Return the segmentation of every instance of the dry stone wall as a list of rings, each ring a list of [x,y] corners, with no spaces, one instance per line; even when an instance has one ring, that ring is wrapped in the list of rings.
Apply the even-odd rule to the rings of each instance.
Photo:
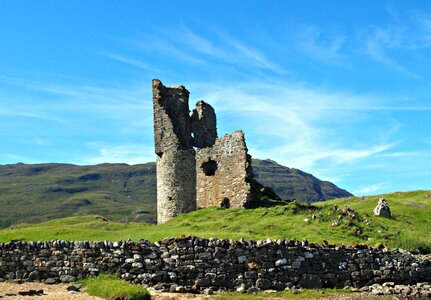
[[[224,290],[253,291],[273,289],[278,290],[294,287],[311,288],[360,287],[389,282],[393,285],[431,281],[431,260],[427,258],[418,258],[407,252],[400,250],[377,249],[363,246],[348,247],[320,246],[303,242],[278,240],[256,241],[235,241],[189,237],[177,239],[166,239],[154,244],[143,240],[139,242],[124,241],[116,242],[79,242],[61,241],[0,243],[0,281],[18,279],[49,282],[68,282],[103,272],[116,273],[127,280],[168,291],[187,292],[202,292],[208,289],[216,291]]]

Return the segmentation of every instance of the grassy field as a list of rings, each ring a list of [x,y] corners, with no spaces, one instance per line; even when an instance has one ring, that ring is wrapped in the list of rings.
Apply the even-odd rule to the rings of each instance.
[[[127,223],[112,222],[100,216],[69,217],[38,224],[20,224],[11,229],[0,229],[0,241],[23,240],[46,240],[55,239],[78,240],[124,240],[129,238],[133,240],[146,239],[154,241],[167,237],[195,235],[202,237],[214,237],[230,239],[295,239],[321,243],[325,240],[330,243],[343,244],[365,243],[371,245],[386,244],[390,247],[400,247],[407,250],[431,253],[431,223],[428,219],[431,215],[431,191],[413,191],[411,192],[400,192],[362,198],[352,197],[311,204],[303,204],[296,202],[270,208],[246,209],[223,209],[214,207],[197,211],[182,215],[162,225],[157,226],[152,224],[131,222]],[[379,197],[384,197],[391,207],[393,218],[389,219],[373,216],[373,209],[376,205]],[[339,226],[332,226],[335,219],[339,220]],[[348,214],[344,213],[347,206],[350,210]]]

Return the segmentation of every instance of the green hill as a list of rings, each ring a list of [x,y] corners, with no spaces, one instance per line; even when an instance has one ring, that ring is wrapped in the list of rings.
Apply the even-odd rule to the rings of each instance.
[[[97,214],[116,221],[142,221],[155,223],[156,217],[156,170],[155,163],[149,163],[138,165],[116,164],[103,164],[92,166],[80,166],[68,164],[40,164],[30,165],[24,164],[0,165],[0,228],[24,222],[32,223],[45,221],[56,218]],[[270,160],[254,160],[253,163],[256,177],[268,186],[274,188],[281,198],[288,200],[297,199],[303,201],[327,200],[332,198],[349,196],[350,194],[330,183],[321,181],[309,174],[282,166]]]
[[[294,239],[320,243],[326,240],[330,243],[344,244],[363,243],[373,245],[386,244],[392,247],[400,247],[410,251],[431,253],[431,224],[429,220],[431,213],[431,191],[415,191],[360,198],[352,197],[311,204],[294,201],[286,205],[269,208],[245,209],[224,209],[215,207],[201,210],[182,215],[162,225],[132,222],[128,223],[111,222],[104,218],[96,216],[74,217],[50,221],[45,223],[28,225],[18,225],[13,228],[0,230],[0,241],[65,239],[72,240],[124,240],[130,238],[134,240],[147,239],[154,241],[167,237],[194,235],[205,237],[213,237],[235,239]],[[383,197],[388,201],[394,218],[388,219],[373,216],[373,209],[376,205],[379,197]],[[338,225],[334,227],[334,220],[338,220]]]

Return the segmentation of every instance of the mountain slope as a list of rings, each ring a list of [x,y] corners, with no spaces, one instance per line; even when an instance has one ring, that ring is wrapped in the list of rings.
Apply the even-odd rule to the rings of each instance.
[[[273,188],[277,195],[284,200],[293,200],[295,199],[302,202],[310,202],[323,201],[338,198],[349,197],[353,195],[345,190],[341,189],[332,183],[327,181],[322,181],[310,174],[297,169],[285,167],[269,159],[263,160],[253,159],[252,165],[255,179],[264,185]]]
[[[94,214],[101,215],[117,221],[142,221],[154,223],[156,219],[156,170],[155,163],[149,163],[138,165],[116,164],[103,164],[92,166],[79,166],[68,164],[40,164],[30,165],[24,164],[0,165],[0,228],[23,222],[40,222],[56,218]],[[309,174],[296,170],[284,167],[272,161],[253,160],[254,168],[258,180],[275,189],[283,199],[290,200],[294,198],[303,201],[313,201],[346,196],[336,186],[320,181]]]
[[[141,165],[113,164],[103,164],[92,166],[79,166],[67,164],[42,164],[32,165],[20,164],[0,166],[0,227],[23,222],[38,222],[56,218],[80,215],[97,214],[121,221],[140,220],[148,222],[155,222],[156,210],[155,202],[156,196],[156,180],[155,176],[156,170],[154,162]]]

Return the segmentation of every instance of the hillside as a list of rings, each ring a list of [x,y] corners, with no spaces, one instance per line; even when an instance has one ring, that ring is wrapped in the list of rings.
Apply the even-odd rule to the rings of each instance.
[[[99,216],[72,217],[50,221],[46,223],[27,225],[17,225],[14,229],[0,229],[0,242],[15,240],[43,240],[56,239],[79,240],[124,240],[130,238],[134,240],[145,239],[155,241],[167,237],[195,235],[202,237],[213,237],[233,239],[293,239],[321,243],[326,240],[330,243],[344,244],[363,243],[373,245],[386,244],[390,247],[400,247],[413,252],[431,253],[431,226],[429,219],[431,212],[431,191],[416,191],[412,192],[395,193],[362,198],[350,197],[311,204],[294,202],[270,208],[244,209],[224,209],[214,207],[193,212],[179,216],[160,226],[144,223],[116,223]],[[373,211],[379,197],[385,197],[391,208],[394,217],[390,219],[375,217]],[[339,220],[339,225],[333,226],[334,220]]]
[[[41,222],[56,218],[94,214],[101,215],[115,221],[142,221],[154,223],[156,219],[156,170],[155,163],[149,163],[138,165],[116,164],[103,164],[92,166],[79,166],[68,164],[44,164],[30,165],[24,164],[0,165],[0,228],[23,222]],[[330,183],[321,181],[311,175],[298,170],[287,168],[269,160],[257,160],[253,160],[255,174],[258,180],[271,187],[285,200],[297,199],[303,201],[311,201],[326,200],[332,198],[349,196],[350,194]]]
[[[338,187],[332,183],[327,181],[322,181],[310,174],[297,169],[285,167],[272,160],[261,160],[253,159],[253,170],[255,179],[266,186],[272,187],[276,193],[278,195],[284,200],[297,200],[303,202],[312,202],[321,201],[352,196],[349,192]]]

